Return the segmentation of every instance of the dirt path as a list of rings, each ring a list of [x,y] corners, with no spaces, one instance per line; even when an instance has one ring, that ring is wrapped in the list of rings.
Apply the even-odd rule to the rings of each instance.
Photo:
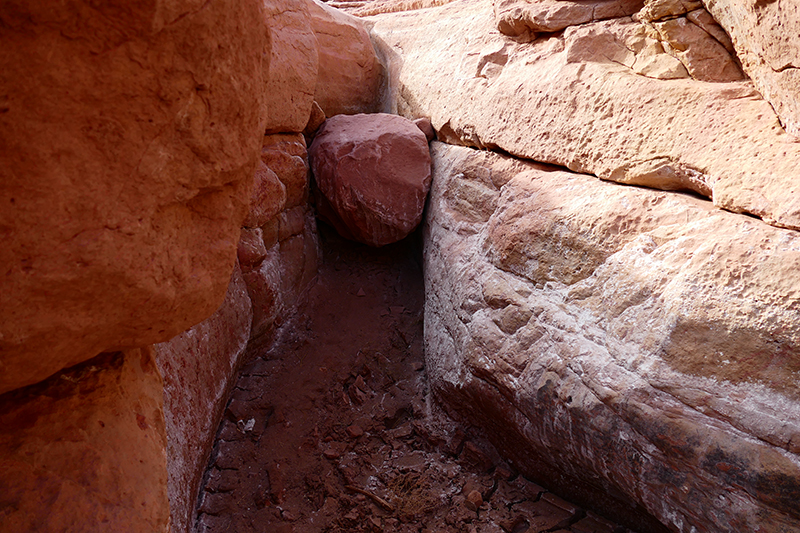
[[[625,530],[575,506],[517,475],[483,444],[433,413],[427,403],[422,340],[423,290],[418,235],[378,251],[343,240],[321,227],[324,263],[303,307],[280,328],[275,344],[245,368],[233,393],[217,439],[203,492],[197,531],[204,533],[233,532],[307,533],[324,532],[455,532],[510,533],[536,532],[617,533]]]

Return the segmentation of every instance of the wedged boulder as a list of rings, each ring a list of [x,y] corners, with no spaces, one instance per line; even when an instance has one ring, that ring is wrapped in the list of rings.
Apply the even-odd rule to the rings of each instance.
[[[647,513],[673,531],[794,531],[800,528],[800,391],[798,383],[800,332],[800,234],[773,227],[753,218],[714,209],[710,203],[684,194],[621,186],[541,165],[525,164],[500,155],[436,143],[432,145],[434,177],[426,222],[424,259],[426,299],[425,320],[426,365],[433,391],[446,407],[486,431],[495,445],[526,474],[582,504],[599,508],[640,531],[659,531]]]
[[[167,491],[166,439],[164,423],[162,381],[150,347],[128,351],[102,354],[81,364],[61,371],[44,381],[0,395],[0,529],[5,532],[124,531],[167,533],[170,519]]]
[[[746,2],[735,0],[704,0],[707,9],[731,37],[738,57],[744,70],[752,79],[757,89],[773,106],[787,132],[800,138],[800,39],[800,5],[795,2],[758,1]]]
[[[684,68],[641,23],[625,18],[567,27],[563,32],[523,44],[496,32],[492,2],[485,0],[460,0],[427,10],[377,15],[369,19],[374,43],[388,63],[390,98],[398,113],[408,117],[429,116],[440,140],[482,148],[499,148],[514,155],[562,166],[608,180],[666,189],[689,189],[712,198],[716,206],[733,211],[750,213],[774,225],[800,229],[800,190],[795,175],[800,162],[800,144],[785,133],[769,103],[761,98],[750,82],[708,83],[687,79],[654,79],[678,77]]]
[[[312,170],[318,190],[317,207],[319,216],[334,227],[342,236],[373,246],[381,246],[401,240],[419,225],[431,179],[430,155],[425,134],[411,121],[400,116],[384,114],[362,114],[352,116],[340,115],[328,119],[319,130],[309,150]]]
[[[201,481],[221,417],[250,336],[252,319],[252,305],[238,264],[232,276],[224,302],[212,316],[167,342],[153,346],[157,365],[164,377],[163,390],[165,423],[167,442],[166,450],[168,479],[167,490],[171,513],[171,526],[174,533],[190,531],[195,517],[195,505]]]
[[[380,99],[383,80],[383,68],[377,57],[371,41],[362,21],[350,15],[316,0],[308,0],[311,27],[316,35],[318,45],[319,65],[314,94],[314,98],[327,117],[339,114],[369,113],[378,111],[381,104]]]
[[[95,4],[31,1],[5,3],[0,16],[0,225],[3,283],[0,292],[0,392],[30,384],[103,352],[164,341],[209,316],[221,303],[234,265],[236,244],[249,201],[251,184],[266,119],[264,104],[269,36],[262,2],[226,0],[208,3],[193,1]]]

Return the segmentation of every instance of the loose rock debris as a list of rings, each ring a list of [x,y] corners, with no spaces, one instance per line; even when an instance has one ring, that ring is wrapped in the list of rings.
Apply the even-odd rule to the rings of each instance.
[[[281,327],[272,345],[244,369],[230,399],[201,492],[197,533],[239,532],[314,533],[319,532],[510,533],[537,532],[619,533],[628,531],[614,523],[574,505],[521,476],[477,436],[447,420],[427,396],[422,341],[423,290],[417,233],[405,241],[376,250],[342,240],[322,227],[324,263],[303,307]]]

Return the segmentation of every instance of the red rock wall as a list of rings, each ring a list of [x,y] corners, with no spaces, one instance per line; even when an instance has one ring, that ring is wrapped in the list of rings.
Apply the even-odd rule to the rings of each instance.
[[[240,225],[246,208],[265,119],[264,96],[270,44],[262,2],[249,0],[83,3],[85,2],[5,1],[0,12],[0,226],[3,244],[0,250],[5,279],[0,294],[0,392],[31,384],[104,351],[165,341],[211,314],[221,303],[233,266]]]
[[[166,493],[167,472],[165,451],[166,439],[163,408],[162,382],[150,348],[102,354],[82,364],[61,372],[40,383],[9,392],[0,397],[0,532],[120,531],[143,532],[166,531],[170,519]]]
[[[155,345],[156,360],[164,380],[164,407],[167,448],[168,493],[171,511],[173,531],[188,531],[192,524],[195,499],[221,414],[230,391],[231,377],[235,375],[249,339],[252,316],[252,306],[238,265],[235,269],[223,304],[212,316],[167,342]]]
[[[337,56],[350,77],[327,94],[330,102],[356,94],[360,100],[341,104],[351,112],[367,111],[377,99],[381,72],[364,30],[349,22],[345,32],[329,21],[323,46],[312,28],[308,5],[301,2],[236,0],[85,4],[80,2],[55,3],[9,1],[0,6],[0,231],[4,245],[0,250],[5,275],[0,297],[0,458],[0,531],[166,531],[186,531],[192,526],[198,484],[232,383],[252,332],[266,339],[314,277],[318,258],[314,218],[308,202],[308,164],[304,135],[314,109],[314,125],[325,119],[313,98],[320,87],[318,63],[323,48],[358,50],[358,57]],[[244,277],[235,265],[239,235]],[[146,346],[109,355],[97,353]]]

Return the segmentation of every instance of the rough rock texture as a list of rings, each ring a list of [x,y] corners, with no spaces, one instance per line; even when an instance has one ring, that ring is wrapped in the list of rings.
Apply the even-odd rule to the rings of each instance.
[[[5,2],[0,13],[0,223],[3,286],[0,297],[0,392],[40,381],[55,372],[106,351],[163,341],[210,315],[221,303],[234,263],[234,251],[247,204],[265,118],[264,99],[269,41],[261,2],[224,0],[217,2],[186,1],[125,4],[63,3],[28,1]]]
[[[261,236],[261,243],[254,241],[260,252],[250,256],[249,264],[242,265],[247,288],[253,304],[253,319],[251,336],[255,339],[270,334],[286,314],[291,311],[298,298],[315,276],[319,259],[316,218],[307,205],[282,212],[273,222],[274,228],[263,228]],[[240,246],[239,255],[240,259],[248,252]]]
[[[263,140],[261,156],[262,162],[273,172],[280,181],[285,189],[286,193],[285,203],[277,210],[276,215],[281,211],[307,204],[308,198],[309,167],[307,150],[304,136],[297,133],[273,135],[266,136]]]
[[[208,458],[225,403],[249,339],[252,320],[252,305],[238,265],[234,271],[224,303],[211,317],[167,342],[155,345],[156,362],[164,378],[164,407],[167,441],[168,494],[170,503],[172,530],[177,533],[190,530],[194,519],[195,505],[203,470]]]
[[[439,6],[454,0],[354,0],[352,1],[332,1],[327,4],[359,17],[364,17],[377,14],[421,9]]]
[[[529,43],[520,43],[496,33],[492,2],[481,0],[461,0],[433,9],[376,16],[370,19],[372,38],[388,65],[390,98],[397,111],[408,117],[429,116],[440,140],[484,148],[498,148],[517,156],[560,165],[609,180],[666,189],[689,189],[713,198],[715,204],[728,210],[753,214],[774,225],[800,229],[800,194],[795,173],[800,163],[800,144],[783,131],[769,103],[763,100],[749,82],[711,84],[687,79],[653,79],[678,77],[684,68],[649,33],[644,25],[627,18],[584,24]]]
[[[269,116],[266,131],[271,133],[302,132],[308,122],[315,100],[327,116],[343,113],[373,112],[377,110],[383,78],[383,71],[362,21],[314,0],[274,0],[267,3],[272,42],[269,77],[266,94]]]
[[[382,246],[402,239],[419,225],[431,180],[429,151],[426,137],[414,123],[402,117],[385,114],[342,116],[329,118],[319,130],[309,151],[316,184],[320,194],[317,199],[317,208],[319,216],[334,226],[342,236],[373,246]]]
[[[169,520],[162,382],[150,348],[102,354],[84,363],[62,371],[41,383],[0,395],[0,529],[5,532],[122,531],[167,532]]]
[[[689,12],[703,7],[702,0],[644,0],[644,6],[637,14],[637,18],[648,21],[667,19],[685,14]]]
[[[306,145],[310,145],[317,130],[327,118],[324,112],[319,106],[317,102],[314,102],[312,106],[312,111],[308,122],[303,130],[303,134],[306,141]]]
[[[292,309],[298,298],[316,274],[319,257],[316,219],[309,205],[309,164],[304,135],[300,133],[283,133],[264,136],[260,161],[282,187],[284,200],[278,210],[270,208],[271,217],[261,217],[253,227],[243,229],[238,249],[238,257],[253,309],[251,337],[264,342],[282,317]]]
[[[428,388],[423,359],[423,283],[419,233],[394,245],[374,248],[340,238],[331,227],[321,227],[320,239],[324,256],[317,280],[300,306],[278,330],[276,341],[245,367],[233,391],[204,481],[196,533],[252,532],[343,533],[492,533],[557,531],[561,533],[629,533],[622,528],[571,503],[516,474],[481,437],[445,418],[426,398]],[[384,499],[384,507],[354,488]]]
[[[274,217],[285,208],[287,200],[287,192],[286,187],[274,172],[261,160],[256,170],[248,215],[243,222],[244,228],[258,228]]]
[[[593,1],[569,0],[495,0],[494,6],[498,30],[505,35],[516,36],[527,34],[528,38],[533,38],[533,34],[540,32],[556,32],[572,26],[605,19],[622,17],[634,14],[643,7],[643,0],[597,0]]]
[[[706,7],[732,38],[736,52],[745,71],[753,80],[756,87],[772,105],[780,118],[783,125],[790,134],[800,137],[800,39],[800,6],[795,2],[777,2],[773,0],[738,1],[733,0],[705,0]]]
[[[316,0],[310,0],[309,7],[311,26],[317,38],[319,58],[319,67],[314,94],[314,99],[327,117],[342,114],[369,113],[378,111],[380,104],[379,98],[383,80],[383,68],[378,58],[362,21]]]
[[[319,68],[319,56],[317,39],[310,23],[309,6],[311,0],[271,0],[264,3],[266,11],[272,48],[269,63],[269,76],[265,91],[266,105],[268,113],[266,132],[301,132],[310,116]]]
[[[486,428],[500,451],[535,481],[548,475],[561,481],[552,488],[644,531],[656,530],[631,511],[633,502],[674,531],[794,531],[800,528],[800,394],[795,377],[800,369],[800,306],[798,302],[800,234],[769,226],[755,219],[714,209],[709,203],[688,195],[621,186],[550,168],[524,164],[502,156],[434,143],[434,175],[425,236],[426,308],[425,314],[426,360],[433,390],[453,411]]]
[[[718,40],[705,29],[692,21],[687,17],[678,17],[652,23],[655,28],[666,51],[680,60],[692,78],[700,81],[719,82],[731,82],[745,79],[735,60],[728,51],[723,43]],[[693,18],[702,20],[704,10],[696,10]]]

